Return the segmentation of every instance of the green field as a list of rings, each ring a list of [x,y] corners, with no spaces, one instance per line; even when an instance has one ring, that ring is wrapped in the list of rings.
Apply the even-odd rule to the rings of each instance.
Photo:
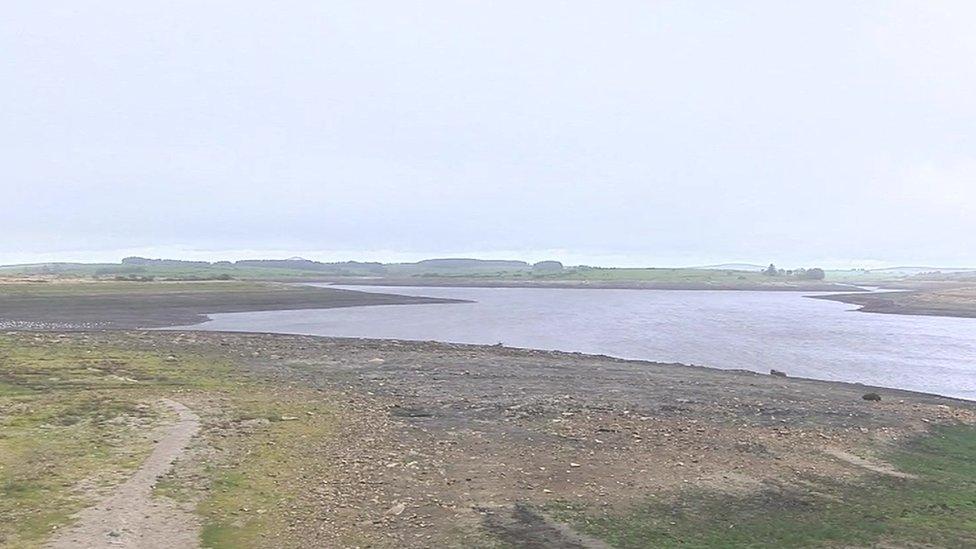
[[[164,260],[144,260],[114,264],[54,263],[0,267],[0,276],[38,277],[47,279],[72,278],[131,281],[166,280],[259,280],[278,279],[282,280],[362,278],[398,280],[428,280],[433,279],[478,281],[614,283],[656,283],[666,285],[711,285],[725,287],[796,284],[815,284],[819,282],[788,275],[766,276],[759,272],[727,269],[667,268],[613,268],[573,266],[548,269],[518,261],[490,261],[461,259],[389,264],[353,262],[325,263],[301,260],[222,262],[211,263]],[[882,278],[859,271],[834,271],[828,273],[827,282],[858,283],[878,282]]]

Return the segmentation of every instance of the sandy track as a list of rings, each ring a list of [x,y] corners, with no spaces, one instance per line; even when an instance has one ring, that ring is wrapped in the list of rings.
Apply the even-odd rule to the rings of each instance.
[[[199,418],[189,408],[178,402],[163,398],[162,403],[178,415],[177,422],[164,428],[151,454],[133,475],[102,502],[79,513],[77,523],[59,533],[45,546],[53,549],[82,548],[180,548],[197,547],[200,525],[193,514],[164,501],[152,500],[152,490],[158,478],[169,470],[174,462],[183,452],[200,427]]]

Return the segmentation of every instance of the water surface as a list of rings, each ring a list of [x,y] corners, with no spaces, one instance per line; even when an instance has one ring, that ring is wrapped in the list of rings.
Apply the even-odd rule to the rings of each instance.
[[[269,332],[317,335],[443,341],[584,352],[628,358],[767,372],[773,367],[794,376],[854,382],[922,391],[976,400],[976,319],[871,314],[855,312],[849,304],[805,298],[803,293],[785,292],[501,288],[344,287],[357,290],[424,296],[469,299],[475,303],[379,306],[332,309],[215,314],[212,321],[193,328],[216,330]]]

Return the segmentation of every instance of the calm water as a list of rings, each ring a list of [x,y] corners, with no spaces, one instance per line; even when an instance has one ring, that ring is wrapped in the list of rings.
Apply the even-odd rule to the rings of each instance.
[[[216,314],[202,329],[444,341],[572,351],[763,372],[776,368],[794,376],[848,381],[929,392],[976,400],[976,319],[887,315],[856,313],[850,305],[806,298],[801,293],[777,292],[548,289],[348,287],[357,290],[467,299],[476,303],[363,307],[339,309]]]

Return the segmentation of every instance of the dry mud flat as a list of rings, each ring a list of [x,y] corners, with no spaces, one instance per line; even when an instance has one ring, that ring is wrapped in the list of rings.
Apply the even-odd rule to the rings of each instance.
[[[872,313],[976,318],[976,287],[951,287],[949,288],[917,289],[901,292],[843,294],[810,296],[815,298],[842,302],[860,306],[860,311]]]
[[[232,282],[113,282],[46,284],[0,284],[0,330],[71,330],[152,328],[193,325],[206,321],[208,313],[244,312],[272,310],[318,309],[360,306],[457,302],[453,300],[361,292],[332,288],[321,288],[291,284]]]
[[[939,424],[974,424],[976,413],[973,403],[880,388],[880,403],[861,399],[870,389],[860,386],[562,353],[434,343],[360,340],[277,335],[184,332],[66,333],[60,339],[175,357],[200,356],[233,363],[237,373],[277,392],[283,402],[301,390],[335,408],[336,427],[326,436],[300,430],[299,453],[270,464],[260,476],[273,494],[258,509],[241,502],[237,525],[256,512],[282,517],[276,528],[260,534],[263,543],[286,546],[375,547],[604,547],[608,544],[559,518],[561,510],[586,508],[595,513],[622,513],[654,496],[680,502],[687,494],[704,493],[734,498],[773,493],[792,493],[832,501],[811,479],[856,483],[879,477],[907,483],[911,477],[879,458],[884,451]],[[234,441],[256,428],[254,423],[208,420],[207,414],[221,406],[221,397],[196,396],[186,402],[201,414],[205,434],[177,464],[174,475],[204,493],[215,489],[203,472]],[[300,425],[319,417],[296,406],[295,413],[276,425]],[[767,512],[778,513],[774,497]]]

